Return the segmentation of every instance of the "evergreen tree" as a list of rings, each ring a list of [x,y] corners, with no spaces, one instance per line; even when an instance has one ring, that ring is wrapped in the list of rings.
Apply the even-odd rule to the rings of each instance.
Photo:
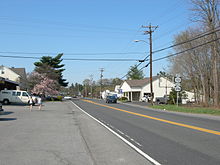
[[[132,80],[136,79],[139,80],[144,78],[144,75],[142,70],[138,70],[137,65],[133,65],[135,66],[131,66],[130,69],[127,74],[127,79],[131,79]]]
[[[64,65],[65,64],[60,64],[62,61],[61,56],[62,58],[63,54],[59,54],[54,58],[50,56],[43,56],[40,60],[39,62],[35,62],[34,65],[36,66],[35,71],[41,74],[45,73],[48,77],[52,79],[57,80],[60,85],[66,87],[68,85],[68,81],[67,83],[65,78],[64,80],[63,77],[62,72],[66,69],[63,69]]]

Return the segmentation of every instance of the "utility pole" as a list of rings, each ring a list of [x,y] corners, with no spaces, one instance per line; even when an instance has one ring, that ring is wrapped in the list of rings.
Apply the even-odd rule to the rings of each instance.
[[[92,99],[93,97],[93,75],[90,75],[90,86],[91,84],[90,88],[91,86],[91,92],[90,90],[91,96]]]
[[[148,35],[149,34],[150,51],[150,85],[151,99],[151,105],[153,105],[153,101],[154,97],[153,92],[152,75],[152,33],[159,27],[157,26],[151,26],[151,24],[148,26],[142,26],[142,28],[148,28],[148,30],[146,31],[144,31],[144,35]]]
[[[102,99],[102,80],[103,76],[104,68],[100,68],[100,73],[101,71],[100,78],[100,99]]]

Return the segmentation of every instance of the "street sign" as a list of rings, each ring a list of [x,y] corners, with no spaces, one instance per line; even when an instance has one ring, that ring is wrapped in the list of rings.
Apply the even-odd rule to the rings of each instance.
[[[175,77],[174,80],[175,83],[181,83],[181,77]]]
[[[175,88],[174,88],[176,92],[180,92],[181,90],[181,86],[175,86]]]

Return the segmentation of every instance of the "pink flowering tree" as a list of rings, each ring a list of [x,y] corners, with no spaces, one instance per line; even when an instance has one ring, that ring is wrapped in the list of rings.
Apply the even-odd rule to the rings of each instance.
[[[51,79],[46,76],[46,74],[40,74],[37,72],[32,72],[31,76],[30,74],[29,80],[30,80],[32,84],[32,88],[31,92],[34,93],[38,93],[39,95],[39,93],[47,95],[56,95],[60,92],[58,92],[59,86],[58,82],[55,80]]]

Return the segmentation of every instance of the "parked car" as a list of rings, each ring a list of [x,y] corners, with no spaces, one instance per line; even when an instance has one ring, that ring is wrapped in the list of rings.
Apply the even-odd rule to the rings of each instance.
[[[113,96],[107,96],[106,99],[106,103],[117,103],[117,97]]]
[[[0,115],[4,113],[4,111],[2,107],[2,104],[0,102]]]
[[[157,104],[167,104],[168,100],[169,100],[169,96],[164,95],[164,97],[156,97],[155,99]]]
[[[147,96],[143,96],[141,99],[142,102],[148,102],[148,97]]]
[[[33,102],[35,105],[37,98],[37,96],[33,96],[28,93],[27,91],[15,90],[4,90],[0,91],[0,102],[2,102],[4,104],[17,103],[21,103],[28,104],[31,97],[32,97],[33,101],[35,102]]]

